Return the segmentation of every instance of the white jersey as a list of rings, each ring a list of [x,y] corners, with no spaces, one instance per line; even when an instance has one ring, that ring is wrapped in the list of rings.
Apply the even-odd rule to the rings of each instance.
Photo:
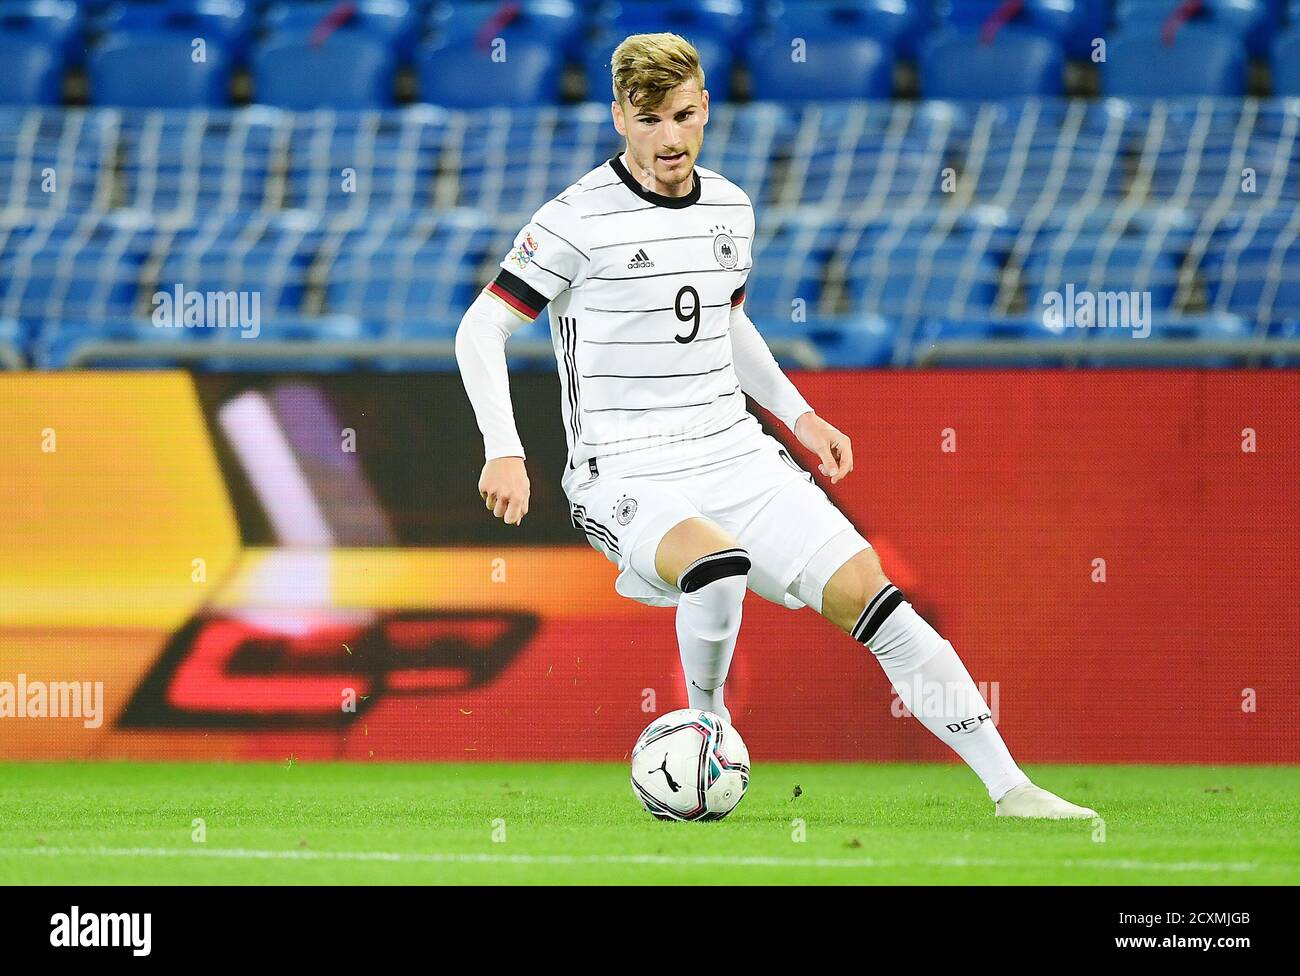
[[[739,456],[762,428],[747,408],[733,361],[729,313],[743,301],[756,219],[746,192],[719,174],[696,165],[693,191],[677,199],[643,189],[616,156],[594,169],[538,210],[518,235],[488,291],[530,320],[547,307],[561,383],[561,406],[568,445],[566,480],[586,467],[592,474],[646,474],[678,472]]]

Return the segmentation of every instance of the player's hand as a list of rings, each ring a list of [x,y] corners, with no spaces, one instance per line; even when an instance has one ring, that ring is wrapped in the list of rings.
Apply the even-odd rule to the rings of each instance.
[[[847,476],[853,469],[853,456],[849,437],[819,417],[809,410],[796,420],[795,434],[802,445],[817,454],[820,459],[819,470],[835,484]]]
[[[487,509],[507,524],[519,525],[528,511],[530,488],[523,457],[512,456],[489,459],[484,466],[478,484],[480,496],[484,499]]]

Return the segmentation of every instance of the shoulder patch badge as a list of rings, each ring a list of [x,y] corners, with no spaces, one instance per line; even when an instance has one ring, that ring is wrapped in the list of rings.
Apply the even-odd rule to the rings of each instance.
[[[538,251],[539,246],[530,234],[526,234],[523,240],[509,253],[509,259],[521,269],[525,268]]]

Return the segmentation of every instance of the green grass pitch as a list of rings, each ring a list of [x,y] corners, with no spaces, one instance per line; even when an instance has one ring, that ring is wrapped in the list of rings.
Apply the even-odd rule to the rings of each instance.
[[[1099,810],[1105,823],[1000,820],[974,776],[960,765],[758,765],[746,797],[730,818],[716,823],[660,823],[643,812],[630,791],[625,764],[359,764],[291,762],[271,764],[40,763],[0,765],[0,882],[7,884],[763,883],[1122,884],[1295,884],[1300,881],[1300,767],[1034,766],[1026,769],[1039,784]],[[194,840],[196,818],[202,820],[207,839]]]

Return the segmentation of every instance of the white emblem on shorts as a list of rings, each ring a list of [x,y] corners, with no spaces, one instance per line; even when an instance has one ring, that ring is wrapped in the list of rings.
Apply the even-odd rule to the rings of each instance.
[[[624,498],[617,507],[616,514],[617,521],[622,525],[628,525],[637,512],[637,504],[636,499]]]

